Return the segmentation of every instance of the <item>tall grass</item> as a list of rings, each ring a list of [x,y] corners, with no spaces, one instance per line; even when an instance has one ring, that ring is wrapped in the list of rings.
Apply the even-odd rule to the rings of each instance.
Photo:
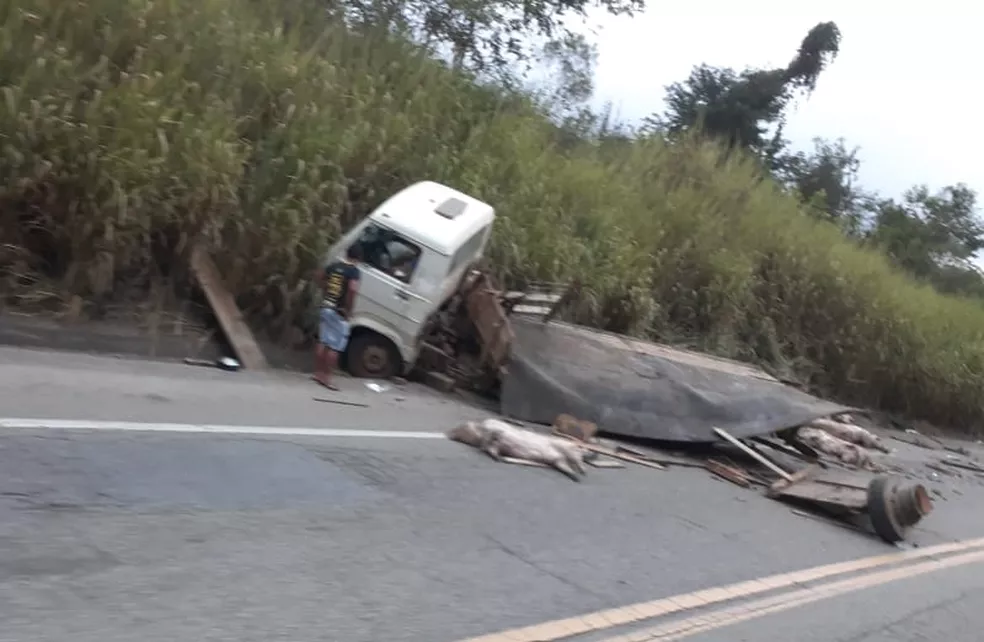
[[[417,179],[441,180],[494,204],[499,213],[490,259],[504,281],[582,279],[588,293],[573,315],[585,324],[676,342],[786,370],[846,402],[867,404],[978,432],[984,420],[984,311],[976,304],[939,295],[893,271],[882,257],[851,245],[831,226],[813,221],[742,158],[724,158],[713,144],[650,141],[603,153],[590,143],[559,151],[554,131],[531,101],[457,77],[407,43],[381,35],[352,35],[307,0],[0,0],[0,177],[0,261],[7,304],[40,304],[78,296],[90,303],[141,295],[154,282],[188,283],[183,263],[192,240],[208,242],[233,291],[257,322],[278,333],[300,324],[308,305],[306,277],[329,242],[392,192]]]

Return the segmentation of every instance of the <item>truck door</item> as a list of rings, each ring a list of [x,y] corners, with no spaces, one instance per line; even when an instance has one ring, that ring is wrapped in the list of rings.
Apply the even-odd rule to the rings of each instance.
[[[428,251],[394,231],[371,222],[363,230],[357,242],[362,246],[363,258],[359,296],[356,301],[355,315],[367,317],[395,330],[403,345],[398,347],[412,346],[416,336],[430,311],[431,302],[426,290],[413,286],[420,273]]]

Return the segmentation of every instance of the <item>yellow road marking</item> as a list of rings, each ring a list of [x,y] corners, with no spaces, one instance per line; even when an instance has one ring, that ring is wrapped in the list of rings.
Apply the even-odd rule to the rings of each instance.
[[[606,629],[668,615],[686,612],[697,608],[750,597],[773,590],[783,589],[840,575],[970,550],[984,546],[984,538],[980,538],[831,564],[752,580],[715,588],[624,606],[467,639],[460,642],[553,642],[577,635]]]
[[[712,630],[863,589],[917,576],[944,569],[984,561],[984,550],[902,567],[797,590],[719,610],[698,616],[665,624],[645,630],[607,638],[601,642],[671,642]]]

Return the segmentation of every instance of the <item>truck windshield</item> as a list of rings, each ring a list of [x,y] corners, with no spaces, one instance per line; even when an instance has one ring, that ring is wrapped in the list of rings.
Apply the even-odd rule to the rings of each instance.
[[[361,245],[365,264],[409,284],[415,271],[421,251],[420,247],[393,231],[375,224],[370,224],[363,231],[360,237],[355,243]]]

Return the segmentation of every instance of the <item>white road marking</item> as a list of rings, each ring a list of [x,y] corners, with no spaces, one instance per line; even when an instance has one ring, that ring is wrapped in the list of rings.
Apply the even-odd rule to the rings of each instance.
[[[443,432],[344,429],[297,427],[255,426],[200,424],[156,423],[86,420],[19,418],[0,418],[0,430],[28,430],[37,429],[154,432],[269,435],[278,436],[304,436],[350,438],[430,439],[445,439]]]

